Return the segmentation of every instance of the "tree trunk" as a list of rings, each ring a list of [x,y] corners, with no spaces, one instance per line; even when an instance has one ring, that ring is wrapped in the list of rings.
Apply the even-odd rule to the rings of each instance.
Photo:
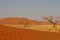
[[[53,27],[55,28],[56,23],[55,25],[54,23]]]
[[[27,27],[27,25],[24,26]]]

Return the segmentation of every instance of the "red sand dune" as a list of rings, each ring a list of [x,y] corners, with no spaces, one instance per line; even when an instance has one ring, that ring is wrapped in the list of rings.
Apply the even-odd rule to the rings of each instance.
[[[26,18],[22,18],[12,17],[8,17],[10,18],[6,18],[0,19],[0,24],[4,24],[17,25],[52,25],[52,23],[48,22],[39,21],[35,20],[33,20]],[[59,25],[60,25],[60,21],[59,23],[56,24]]]
[[[52,23],[46,22],[39,21],[33,20],[31,20],[27,18],[20,18],[12,17],[8,17],[10,18],[6,18],[0,19],[0,24],[7,24],[18,25],[22,25],[20,24],[26,25],[24,24],[30,25],[28,24],[33,25],[39,25],[44,24],[42,25],[47,24],[48,24],[48,25]]]
[[[24,29],[17,28],[9,27],[1,25],[0,26],[0,40],[60,40],[60,33],[48,32],[37,31]]]
[[[33,25],[39,25],[41,23],[39,21],[27,19],[28,18],[20,18],[12,17],[8,17],[10,18],[6,18],[0,19],[0,23],[3,24],[7,24],[18,25],[25,24],[23,25],[27,24],[28,26],[28,24]]]

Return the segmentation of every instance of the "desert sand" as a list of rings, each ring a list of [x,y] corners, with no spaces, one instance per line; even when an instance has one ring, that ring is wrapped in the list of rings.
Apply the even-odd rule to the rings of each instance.
[[[12,17],[8,17],[10,18],[6,18],[0,19],[0,24],[7,26],[18,28],[21,28],[34,30],[45,31],[56,32],[60,32],[60,24],[58,24],[56,25],[56,29],[53,28],[53,24],[52,24],[48,22],[39,21],[26,18],[22,18]],[[25,27],[26,26],[28,27]]]
[[[49,32],[49,31],[44,31],[42,30],[41,32],[40,30],[36,30],[36,28],[38,29],[40,26],[37,27],[37,26],[36,26],[36,28],[35,28],[35,25],[42,25],[42,26],[46,24],[48,24],[50,26],[50,24],[48,24],[47,22],[45,23],[43,22],[43,25],[41,24],[42,23],[34,20],[26,19],[26,18],[4,18],[4,19],[0,19],[0,40],[60,40],[60,32]],[[19,27],[17,28],[17,26],[16,25],[20,25],[23,24],[23,25],[26,25],[26,20],[28,20],[27,25],[31,24],[31,25],[34,25],[34,26],[31,26],[26,29],[26,28],[20,28]],[[13,25],[15,25],[15,27],[13,27]],[[5,26],[4,24],[6,24]],[[33,28],[34,30],[32,30]],[[29,21],[30,21],[30,22]],[[8,25],[8,26],[7,26]],[[12,26],[11,25],[12,25]],[[45,27],[45,26],[44,26]],[[45,29],[46,29],[46,28]]]
[[[60,40],[60,33],[54,32],[46,32],[33,30],[22,29],[18,28],[9,27],[1,25],[0,26],[0,40]]]

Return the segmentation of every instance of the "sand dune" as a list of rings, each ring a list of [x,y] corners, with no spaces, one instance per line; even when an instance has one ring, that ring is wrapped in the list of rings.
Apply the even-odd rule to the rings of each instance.
[[[0,26],[0,40],[60,40],[60,33],[52,32],[45,32],[39,31],[29,30],[18,28],[9,27],[1,25]]]
[[[26,18],[20,18],[12,17],[8,17],[10,18],[6,18],[0,19],[0,23],[2,24],[6,24],[17,25],[22,25],[20,24],[27,25],[39,25],[41,23],[39,21],[33,20]]]
[[[45,31],[56,32],[60,32],[59,29],[60,31],[60,24],[55,26],[58,28],[56,29],[54,29],[52,24],[48,22],[45,22],[33,20],[26,18],[20,18],[12,17],[8,17],[10,18],[6,18],[0,19],[0,24],[7,26],[18,28],[29,29],[34,30]],[[27,28],[25,28],[25,25],[27,25]],[[50,31],[50,29],[51,29],[51,30]]]
[[[0,24],[5,24],[18,25],[53,25],[49,22],[46,22],[34,20],[26,18],[22,18],[14,17],[7,17],[9,18],[4,18],[0,19]],[[59,24],[60,26],[60,23],[58,23]]]

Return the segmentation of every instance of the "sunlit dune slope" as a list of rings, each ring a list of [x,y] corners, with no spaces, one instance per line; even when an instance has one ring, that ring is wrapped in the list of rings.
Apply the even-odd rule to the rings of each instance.
[[[1,25],[0,26],[0,40],[60,40],[60,33],[55,33],[57,32],[53,33],[55,32],[45,32],[39,31],[29,30],[17,28],[9,27]]]
[[[2,24],[6,24],[17,25],[26,25],[24,24],[31,25],[39,25],[40,23],[40,22],[35,20],[31,20],[27,18],[22,18],[12,17],[8,17],[10,18],[6,18],[0,19],[0,23]]]

